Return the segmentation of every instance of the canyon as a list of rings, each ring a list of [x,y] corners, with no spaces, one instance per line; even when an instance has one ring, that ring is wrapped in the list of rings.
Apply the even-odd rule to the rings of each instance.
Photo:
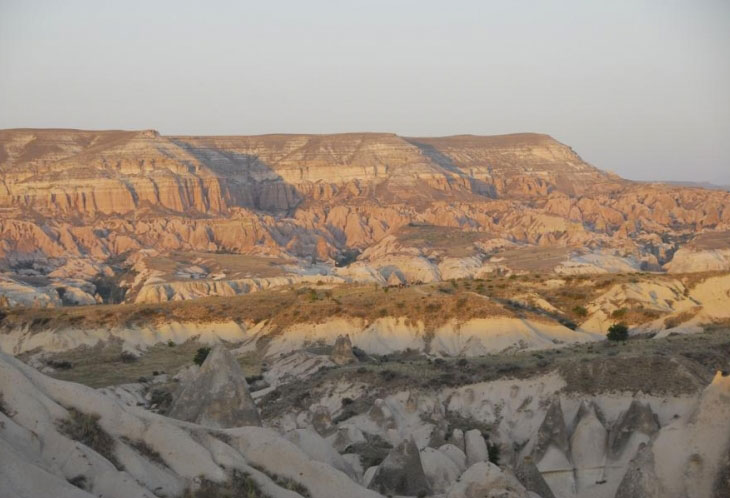
[[[321,277],[338,281],[407,282],[445,280],[497,271],[619,272],[644,271],[684,273],[730,269],[730,192],[631,182],[587,164],[570,148],[545,135],[523,134],[487,137],[406,138],[391,134],[285,135],[214,137],[165,137],[153,131],[16,130],[0,130],[0,287],[9,304],[48,306],[102,302],[152,302],[215,295],[229,295]]]
[[[547,135],[531,133],[496,136],[406,137],[385,133],[351,133],[328,135],[164,136],[155,131],[92,131],[61,129],[0,129],[0,495],[11,497],[322,497],[430,496],[448,498],[725,498],[730,486],[730,192],[688,186],[630,181],[586,163],[574,150]]]

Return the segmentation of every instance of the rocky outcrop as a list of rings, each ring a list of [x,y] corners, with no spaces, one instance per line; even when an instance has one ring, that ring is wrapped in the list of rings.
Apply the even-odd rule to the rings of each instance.
[[[570,453],[569,434],[565,422],[564,416],[559,398],[553,399],[537,432],[533,454],[536,461],[540,461],[545,455],[550,447],[554,447],[568,457]]]
[[[335,341],[330,358],[334,364],[339,365],[339,366],[357,362],[357,359],[353,353],[352,348],[352,344],[349,335],[339,335]]]
[[[491,463],[487,462],[481,462],[472,466],[463,473],[459,480],[448,493],[447,498],[529,498],[528,492],[522,484],[513,476]]]
[[[726,271],[730,269],[730,249],[727,248],[723,249],[699,250],[684,247],[679,249],[668,263],[664,265],[664,269],[671,273],[685,273],[709,271]]]
[[[537,494],[542,498],[556,498],[552,491],[535,465],[532,457],[526,456],[515,467],[515,476],[526,489],[526,490]]]
[[[129,271],[140,252],[154,249],[161,258],[175,251],[296,257],[309,262],[350,263],[357,251],[364,251],[360,261],[341,270],[344,276],[391,285],[484,275],[498,268],[510,268],[510,261],[495,265],[487,260],[498,248],[484,243],[497,237],[506,244],[575,249],[579,253],[544,266],[567,273],[621,272],[665,268],[672,272],[729,269],[726,239],[712,238],[730,228],[730,192],[631,183],[586,164],[572,149],[545,135],[527,133],[493,137],[463,136],[432,138],[406,138],[387,133],[324,135],[272,135],[261,137],[164,137],[153,131],[21,130],[0,130],[0,270],[11,267],[13,276],[21,275],[15,262],[43,261],[58,269],[71,258],[97,264],[115,261],[110,267],[118,276]],[[241,279],[209,277],[193,284],[168,278],[139,284],[124,297],[149,302],[241,293]],[[425,225],[452,230],[418,242],[398,232],[405,227]],[[688,241],[687,234],[701,232],[702,237]],[[480,236],[460,238],[465,233]]]
[[[615,498],[658,498],[662,496],[660,485],[655,473],[653,453],[647,444],[642,443],[637,454],[631,461],[629,467],[616,492]]]
[[[405,439],[390,451],[387,457],[378,467],[369,483],[368,487],[383,494],[392,494],[414,496],[424,493],[428,494],[431,490],[422,464],[419,449],[411,436]]]
[[[484,438],[478,429],[468,430],[464,435],[465,442],[466,464],[468,468],[479,462],[484,462],[489,460],[488,450]]]
[[[169,411],[169,416],[209,427],[226,428],[248,426],[260,426],[261,423],[256,405],[250,395],[247,383],[240,366],[224,346],[215,346],[207,356],[200,369],[192,380],[181,386],[181,390],[174,400]]]
[[[421,453],[420,457],[422,464],[430,489],[435,493],[445,493],[461,475],[462,471],[456,463],[448,456],[439,450],[432,448],[425,448]]]
[[[602,413],[594,404],[581,403],[576,418],[577,422],[570,438],[570,454],[575,466],[575,475],[576,483],[579,488],[587,488],[598,482],[605,481],[604,468],[606,461],[606,451],[608,432],[604,425]]]
[[[619,456],[625,449],[632,435],[636,433],[644,434],[648,438],[654,435],[659,430],[659,426],[656,416],[649,405],[633,400],[628,409],[623,413],[612,427],[609,434],[608,443],[609,454],[614,458]]]
[[[311,457],[273,431],[257,427],[245,427],[225,431],[175,420],[124,404],[106,394],[84,386],[49,378],[16,359],[0,353],[0,384],[2,391],[0,410],[0,496],[11,498],[50,496],[68,498],[87,498],[91,496],[114,498],[169,496],[244,493],[281,498],[291,498],[294,486],[312,496],[346,496],[354,498],[379,498],[377,494],[359,485],[340,471]]]

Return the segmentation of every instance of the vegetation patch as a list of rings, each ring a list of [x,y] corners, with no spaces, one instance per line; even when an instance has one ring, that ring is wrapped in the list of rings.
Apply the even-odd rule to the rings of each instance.
[[[131,447],[148,460],[163,466],[167,466],[167,465],[159,453],[148,445],[145,441],[141,440],[131,440],[127,438],[121,438],[125,443]]]
[[[207,357],[211,350],[210,347],[205,346],[197,349],[196,353],[193,359],[193,361],[196,365],[201,366]]]
[[[115,441],[99,424],[100,415],[96,414],[86,414],[74,408],[68,408],[69,416],[58,423],[58,429],[68,437],[89,447],[104,457],[118,469],[121,470],[121,466],[115,455]]]
[[[611,341],[626,341],[628,338],[628,327],[624,322],[620,322],[610,326],[607,335],[607,339]]]
[[[0,413],[2,413],[11,419],[14,415],[14,413],[5,402],[3,394],[0,390]]]
[[[278,486],[288,490],[296,492],[305,498],[311,498],[311,494],[305,486],[298,482],[290,478],[278,475],[270,471],[263,467],[255,465],[252,465],[252,467],[266,475]]]
[[[236,470],[234,470],[229,480],[223,483],[219,483],[202,478],[199,486],[195,489],[189,487],[183,494],[181,498],[271,498],[262,492],[253,478],[247,473]]]

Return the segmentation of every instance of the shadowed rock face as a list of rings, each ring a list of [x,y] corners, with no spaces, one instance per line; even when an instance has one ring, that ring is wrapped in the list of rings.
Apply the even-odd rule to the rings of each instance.
[[[517,465],[515,469],[515,475],[522,485],[529,491],[536,493],[542,498],[555,498],[555,496],[539,471],[531,457],[525,457],[520,464]]]
[[[418,447],[412,437],[404,440],[392,450],[378,468],[369,484],[369,488],[384,494],[393,494],[415,496],[421,493],[430,493],[430,488],[422,464]]]
[[[0,130],[0,219],[9,223],[0,232],[7,232],[8,244],[0,253],[24,249],[26,239],[34,238],[45,255],[93,252],[110,255],[149,245],[147,238],[192,245],[198,250],[231,250],[218,220],[248,220],[244,225],[259,222],[280,248],[305,236],[278,222],[258,215],[295,214],[296,224],[321,237],[328,246],[366,247],[387,233],[412,221],[424,221],[438,225],[478,227],[529,243],[563,243],[578,236],[573,231],[630,238],[649,233],[663,234],[679,226],[713,228],[730,222],[730,193],[631,183],[585,163],[571,148],[545,135],[527,133],[499,136],[463,136],[428,138],[405,138],[385,133],[356,133],[332,135],[285,135],[210,137],[167,137],[151,131]],[[100,233],[81,235],[69,227],[35,232],[42,226],[28,221],[38,217],[99,229],[103,218],[124,219],[126,225],[112,224],[124,240]],[[153,227],[159,221],[195,214],[200,226],[189,229],[177,225]],[[259,235],[246,240],[245,248],[261,242]],[[558,227],[548,233],[538,227],[547,223]],[[130,213],[144,213],[146,220],[130,217]]]
[[[565,425],[564,417],[559,398],[555,398],[551,404],[538,431],[536,444],[533,453],[534,457],[538,461],[543,457],[550,446],[553,445],[559,449],[569,458],[570,450],[568,431]]]
[[[243,373],[239,365],[224,346],[216,346],[209,354],[195,377],[184,385],[171,406],[169,416],[178,419],[210,427],[227,428],[261,425],[258,411],[251,396]]]
[[[615,457],[621,454],[633,433],[638,432],[651,436],[659,430],[659,425],[655,415],[648,404],[643,404],[636,400],[634,400],[612,428],[609,434],[609,439],[608,443],[611,456]]]
[[[721,498],[730,496],[730,450],[729,448],[724,461],[722,464],[721,469],[714,484],[713,494],[713,498]]]

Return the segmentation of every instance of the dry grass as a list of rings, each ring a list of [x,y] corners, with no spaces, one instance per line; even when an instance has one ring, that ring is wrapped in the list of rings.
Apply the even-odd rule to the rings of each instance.
[[[9,406],[5,403],[3,394],[0,390],[0,412],[10,418],[13,416],[13,413]]]
[[[59,422],[58,425],[59,431],[70,438],[83,444],[89,447],[104,457],[118,469],[122,468],[116,457],[115,452],[115,441],[98,423],[100,416],[96,414],[87,414],[72,408],[68,409],[69,417]]]
[[[133,441],[126,438],[122,438],[123,441],[134,449],[148,460],[163,466],[167,466],[165,462],[159,453],[148,445],[145,441],[141,440],[135,440]]]
[[[401,243],[406,246],[435,250],[447,257],[466,257],[476,254],[475,243],[492,237],[486,232],[467,231],[461,228],[420,224],[411,223],[402,227],[394,234]]]
[[[505,264],[510,268],[517,271],[540,272],[547,272],[551,271],[559,264],[565,261],[569,257],[571,250],[568,248],[544,248],[531,246],[522,248],[510,249],[496,253],[493,257],[505,258]]]
[[[413,321],[422,320],[428,325],[439,325],[452,318],[464,319],[494,316],[512,316],[511,312],[462,288],[454,291],[450,285],[441,283],[386,290],[376,285],[362,285],[348,284],[328,289],[323,286],[281,288],[232,297],[216,297],[156,304],[131,304],[84,306],[55,309],[24,309],[16,308],[9,310],[2,324],[6,330],[27,327],[31,332],[57,328],[89,328],[151,326],[172,322],[211,323],[230,321],[241,323],[255,323],[268,319],[272,325],[282,328],[295,323],[320,322],[336,316],[358,318],[371,321],[384,316],[403,317]]]
[[[335,317],[360,319],[368,323],[383,317],[401,318],[411,323],[423,322],[426,330],[431,330],[452,319],[463,321],[475,318],[502,317],[518,317],[547,322],[578,322],[582,319],[579,310],[615,285],[680,280],[690,285],[721,273],[712,272],[707,274],[675,275],[640,273],[581,276],[559,276],[549,273],[532,273],[507,277],[496,275],[483,279],[467,279],[386,289],[374,284],[317,285],[281,287],[233,297],[215,297],[155,304],[132,304],[68,307],[56,309],[6,309],[0,317],[0,332],[27,328],[31,333],[51,329],[73,328],[90,329],[147,326],[156,326],[172,322],[185,323],[218,323],[226,320],[248,325],[266,320],[274,330],[282,330],[297,323],[320,323]],[[626,316],[620,319],[634,325],[660,318],[661,313],[637,304],[626,303]],[[519,294],[537,294],[560,311],[549,313],[527,306],[516,306],[512,299]],[[557,287],[548,285],[548,281],[557,279],[565,282]],[[77,360],[66,358],[76,366]]]
[[[166,273],[162,278],[167,281],[177,281],[182,279],[175,273],[191,266],[200,266],[206,269],[210,274],[224,272],[228,278],[263,277],[261,278],[280,276],[285,274],[282,266],[293,262],[278,258],[273,258],[241,254],[174,251],[164,256],[149,257],[146,261],[147,265],[152,269]]]
[[[180,368],[187,365],[191,365],[196,351],[200,346],[199,342],[192,341],[172,347],[162,344],[151,347],[135,362],[126,362],[121,359],[121,344],[98,345],[94,347],[86,347],[53,355],[55,360],[73,362],[74,368],[66,370],[57,370],[51,375],[62,380],[82,383],[96,388],[125,383],[136,382],[142,377],[151,378],[155,371],[159,372],[174,373]]]
[[[429,359],[419,354],[387,355],[362,363],[321,370],[303,382],[294,382],[279,387],[264,397],[261,404],[262,416],[267,419],[299,405],[302,409],[331,391],[331,385],[346,379],[350,383],[361,383],[369,385],[365,393],[332,415],[343,420],[368,410],[376,398],[382,398],[405,389],[429,391],[509,378],[520,379],[531,378],[557,370],[566,382],[565,391],[570,393],[639,392],[657,396],[695,393],[705,388],[717,370],[730,370],[730,330],[726,327],[709,330],[703,333],[656,339],[647,336],[635,337],[619,344],[608,342],[583,344],[552,350],[493,354],[472,358],[449,358]]]
[[[255,465],[251,466],[269,477],[279,487],[295,492],[304,498],[311,498],[311,494],[307,488],[293,479],[281,476],[270,471],[263,467]]]
[[[182,498],[270,498],[261,491],[258,485],[249,474],[236,470],[234,470],[229,480],[224,483],[218,483],[202,478],[198,489],[187,488],[183,494]]]

